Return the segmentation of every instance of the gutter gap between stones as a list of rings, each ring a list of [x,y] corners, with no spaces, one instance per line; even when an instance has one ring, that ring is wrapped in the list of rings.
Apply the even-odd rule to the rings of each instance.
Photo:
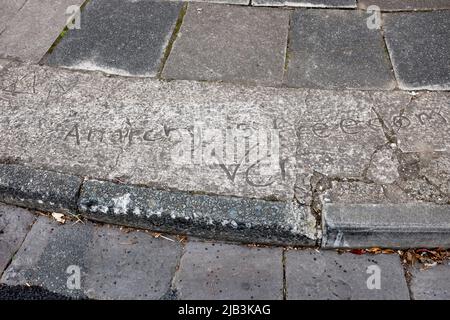
[[[23,244],[29,235],[30,232],[32,228],[36,222],[38,220],[39,216],[36,216],[34,220],[28,227],[27,233],[25,237],[23,239],[18,247],[18,249],[14,251],[2,272],[0,272],[0,280],[1,278],[6,270],[7,270],[13,261],[18,252],[21,248]],[[28,210],[30,210],[29,208]]]
[[[294,11],[292,9],[290,13],[289,12],[288,26],[287,37],[286,41],[284,66],[283,73],[283,82],[286,82],[287,73],[290,57],[290,53],[291,36],[292,22],[292,15]]]
[[[382,38],[385,54],[388,61],[390,65],[393,78],[395,82],[395,86],[392,90],[399,89],[399,85],[395,72],[392,59],[387,43],[385,35],[384,26],[384,22],[383,17],[384,19],[384,15],[380,10],[380,19],[381,17],[380,26],[380,31]]]
[[[186,14],[188,6],[188,3],[186,3],[181,7],[178,18],[175,25],[174,29],[167,45],[160,63],[159,69],[158,69],[156,77],[158,79],[162,79],[162,73],[172,50],[173,45],[177,38],[183,22],[185,14]]]
[[[287,300],[287,287],[286,270],[286,250],[287,250],[284,246],[282,249],[282,260],[283,284],[283,300]]]

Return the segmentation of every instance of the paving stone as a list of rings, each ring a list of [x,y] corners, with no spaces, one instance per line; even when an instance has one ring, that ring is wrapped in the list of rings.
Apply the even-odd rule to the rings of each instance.
[[[362,9],[366,9],[371,5],[375,5],[379,7],[383,11],[403,11],[418,10],[441,9],[450,9],[450,2],[447,0],[410,0],[406,1],[402,0],[358,0],[358,7]]]
[[[66,212],[74,212],[76,209],[77,196],[83,179],[71,175],[63,174],[54,172],[30,169],[19,165],[7,164],[0,164],[0,201],[7,203],[25,207],[47,211]]]
[[[282,248],[253,248],[234,245],[195,242],[191,242],[186,245],[184,256],[182,256],[179,269],[173,281],[178,299],[218,300],[267,299],[275,300],[283,298],[283,281]]]
[[[0,36],[4,31],[8,23],[17,13],[24,4],[25,4],[26,0],[1,0],[0,3],[2,10],[0,13]]]
[[[0,203],[0,276],[10,260],[19,248],[35,219],[35,215],[24,209],[10,206]]]
[[[250,2],[250,0],[181,0],[184,1],[189,2],[208,3],[226,4],[241,5],[248,5]],[[178,0],[168,0],[171,1],[180,1]]]
[[[89,218],[97,220],[166,232],[190,234],[207,238],[231,240],[237,241],[300,245],[315,245],[316,239],[316,221],[310,212],[309,207],[300,206],[292,201],[287,202],[271,201],[244,198],[201,195],[174,191],[164,191],[89,180],[84,183],[79,202],[79,211]]]
[[[172,278],[181,253],[181,244],[163,239],[156,239],[143,232],[133,231],[126,233],[114,227],[104,226],[100,227],[90,223],[84,223],[59,225],[54,221],[41,216],[37,221],[28,235],[23,245],[10,266],[3,275],[1,282],[10,285],[36,285],[55,293],[77,298],[108,299],[158,299],[162,297],[169,291]],[[76,267],[80,267],[80,289],[68,287],[67,283],[74,284],[69,277],[76,275]]]
[[[7,66],[10,62],[10,60],[4,59],[0,59],[0,72],[7,67]]]
[[[155,76],[159,68],[166,47],[173,32],[182,4],[178,2],[103,0],[89,2],[81,14],[81,28],[68,31],[57,47],[48,58],[46,62],[51,65],[77,69],[96,70],[111,74],[116,74],[128,76]]]
[[[309,7],[332,8],[352,8],[356,7],[356,0],[306,0],[308,1],[302,0],[253,0],[252,3],[253,6],[277,6],[300,7]]]
[[[297,87],[335,89],[367,89],[371,90],[378,89],[388,90],[394,88],[395,84],[388,56],[386,53],[382,36],[380,30],[367,28],[367,15],[361,11],[335,10],[310,10],[298,9],[293,12],[288,57],[287,85]]]
[[[450,282],[448,281],[450,277],[450,260],[444,261],[444,262],[444,263],[428,269],[424,269],[423,266],[417,264],[409,270],[412,276],[410,286],[412,298],[416,300],[450,300]]]
[[[438,205],[421,203],[383,204],[356,204],[324,203],[322,212],[323,229],[323,237],[322,246],[328,248],[367,248],[374,247],[397,248],[426,247],[430,248],[441,247],[450,247],[450,205]]]
[[[289,12],[280,10],[231,6],[226,7],[218,5],[206,4],[190,4],[188,8],[178,35],[163,71],[163,77],[171,79],[182,79],[228,81],[274,85],[281,83],[283,72],[289,21]]]
[[[340,254],[334,251],[296,250],[290,250],[285,253],[286,257],[286,277],[287,299],[299,299],[310,300],[314,299],[329,300],[380,300],[409,299],[409,294],[402,266],[398,255],[356,255],[348,253]],[[379,271],[380,278],[379,289],[375,286],[370,289],[368,285],[377,285],[373,280]]]
[[[431,12],[405,13],[388,13],[383,15],[384,25],[384,33],[398,83],[400,88],[406,90],[450,90],[450,66],[448,57],[450,49],[450,11],[433,11]]]
[[[57,38],[66,25],[68,16],[65,14],[68,7],[72,5],[81,5],[85,0],[28,0],[14,17],[7,22],[5,31],[0,34],[0,56],[11,57],[17,58],[24,61],[29,61],[35,63],[39,62]]]

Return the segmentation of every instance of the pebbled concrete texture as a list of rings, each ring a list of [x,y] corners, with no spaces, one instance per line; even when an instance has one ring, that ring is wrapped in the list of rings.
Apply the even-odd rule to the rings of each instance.
[[[212,244],[196,242],[189,242],[186,247],[173,283],[173,287],[178,299],[187,300],[191,299],[198,300],[224,300],[239,300],[243,299],[254,300],[281,300],[283,296],[282,248],[253,248],[224,244]]]
[[[49,65],[66,67],[75,69],[96,70],[111,74],[148,77],[155,76],[159,69],[165,50],[173,31],[182,6],[181,2],[150,1],[96,0],[88,3],[82,12],[80,29],[69,30],[54,50],[46,60]]]
[[[450,36],[450,11],[444,10],[442,11],[421,12],[413,13],[389,13],[383,14],[384,28],[384,33],[396,76],[400,89],[407,90],[450,90],[450,65],[448,62],[448,53],[450,49],[450,44],[448,40]]]
[[[32,225],[35,219],[35,216],[27,210],[10,206],[0,203],[0,276],[5,268],[19,248]]]
[[[306,0],[308,1],[302,0],[253,0],[252,3],[253,6],[276,6],[299,7],[305,7],[326,8],[352,8],[356,7],[356,0]]]
[[[411,278],[410,288],[413,300],[450,300],[450,284],[448,280],[450,276],[450,261],[448,260],[443,262],[443,263],[427,269],[417,265],[409,268],[412,277]]]
[[[5,29],[0,35],[0,56],[7,57],[17,58],[23,61],[28,61],[34,63],[39,62],[61,33],[65,26],[68,18],[65,14],[67,8],[72,5],[81,5],[85,0],[28,0],[13,17],[7,23]],[[20,4],[19,0],[16,4]]]
[[[287,250],[286,254],[286,267],[287,299],[295,300],[299,299],[304,300],[402,300],[409,299],[408,287],[403,272],[403,268],[397,255],[371,255],[337,254],[333,251],[298,250]],[[376,273],[380,275],[379,287],[369,278]],[[373,285],[369,288],[368,284]]]
[[[410,0],[406,1],[402,0],[358,0],[358,7],[362,9],[367,9],[369,6],[374,5],[378,6],[382,11],[402,11],[419,10],[442,9],[450,9],[450,2],[446,0]]]
[[[78,193],[83,179],[77,177],[65,174],[39,170],[29,170],[26,168],[18,165],[0,164],[0,201],[25,207],[35,209],[40,209],[45,211],[68,212],[72,212],[76,210],[76,205]]]
[[[172,278],[181,253],[181,244],[173,242],[162,239],[155,239],[143,232],[134,231],[126,233],[114,227],[104,226],[100,227],[90,223],[86,223],[58,225],[56,222],[45,217],[40,217],[32,228],[20,250],[1,278],[1,283],[9,285],[36,285],[55,293],[74,298],[109,299],[158,299],[164,296],[169,289]],[[73,284],[70,277],[76,274],[76,266],[80,272],[80,288],[68,287],[67,283]]]
[[[289,23],[289,12],[275,9],[252,8],[239,6],[229,6],[206,4],[193,4],[189,5],[181,27],[163,71],[162,76],[168,79],[208,80],[217,81],[232,81],[243,83],[274,85],[281,84],[283,73],[286,45]]]
[[[79,202],[79,209],[82,214],[92,219],[167,232],[191,234],[199,237],[240,241],[280,244],[314,245],[317,239],[316,221],[307,207],[300,206],[294,202],[280,202],[241,198],[198,195],[174,191],[162,191],[136,187],[124,186],[102,181],[87,181],[83,186]]]
[[[377,29],[368,29],[367,24],[367,14],[354,10],[314,10],[296,9],[292,16],[290,38],[288,49],[287,85],[294,87],[337,89],[390,90],[396,87],[388,56],[385,49],[381,31]]]

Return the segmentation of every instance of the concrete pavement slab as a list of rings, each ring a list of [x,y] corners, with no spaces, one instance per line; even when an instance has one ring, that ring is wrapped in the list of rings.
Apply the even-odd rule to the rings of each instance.
[[[282,248],[252,248],[234,245],[214,243],[189,242],[180,263],[180,267],[174,279],[174,287],[178,299],[229,299],[233,300],[246,299],[263,299],[280,300],[283,296],[283,281]]]
[[[389,90],[395,88],[395,83],[388,56],[385,49],[381,31],[377,29],[369,29],[367,25],[367,15],[361,11],[349,10],[312,10],[298,9],[294,11],[291,24],[290,39],[288,53],[287,86],[297,87],[335,89]]]
[[[0,203],[0,276],[3,271],[19,248],[32,225],[35,219],[35,216],[27,210],[20,208],[10,206]]]
[[[356,7],[356,0],[297,0],[253,0],[252,3],[253,6],[276,6],[299,7],[308,7],[329,8],[352,8]]]
[[[383,14],[384,26],[384,33],[398,83],[400,88],[404,90],[450,90],[450,66],[449,59],[450,43],[448,40],[450,37],[450,10],[438,11],[410,13],[389,13]]]
[[[14,17],[23,6],[25,4],[26,0],[1,0],[0,5],[2,9],[0,12],[0,36],[4,31],[9,21],[14,18]]]
[[[367,9],[369,6],[374,5],[378,6],[382,11],[400,11],[423,10],[446,9],[450,9],[450,2],[446,0],[410,0],[406,1],[402,0],[358,0],[358,7],[362,9]]]
[[[0,34],[0,56],[7,57],[17,58],[23,61],[28,61],[34,63],[39,62],[55,41],[66,25],[69,16],[66,13],[67,8],[72,5],[81,5],[85,0],[28,0],[14,17],[7,22],[5,31]]]
[[[174,79],[228,81],[274,85],[280,84],[282,80],[289,21],[289,12],[275,9],[252,8],[233,6],[224,6],[208,4],[193,4],[189,5],[180,30],[162,74],[163,78]]]
[[[398,255],[355,255],[350,253],[340,254],[334,251],[296,250],[288,250],[286,254],[286,281],[287,299],[299,299],[310,300],[314,299],[329,300],[393,300],[401,300],[410,299],[403,269]]]
[[[416,265],[409,269],[411,273],[411,281],[410,286],[413,300],[450,300],[450,284],[449,280],[450,276],[450,261],[448,260],[441,264],[430,268],[425,268],[420,265]]]
[[[166,47],[173,32],[182,6],[181,2],[151,1],[96,0],[88,3],[82,12],[80,29],[70,29],[50,55],[46,61],[49,65],[60,66],[77,69],[96,70],[111,74],[116,74],[128,76],[155,76],[159,69]]]
[[[64,225],[60,225],[55,221],[41,216],[36,222],[10,266],[3,275],[1,282],[8,285],[38,285],[52,292],[75,298],[110,299],[158,299],[164,296],[170,288],[170,284],[181,253],[181,244],[163,239],[156,239],[143,232],[133,231],[126,233],[114,227],[108,226],[98,226],[91,223],[81,223],[75,224],[68,222]]]

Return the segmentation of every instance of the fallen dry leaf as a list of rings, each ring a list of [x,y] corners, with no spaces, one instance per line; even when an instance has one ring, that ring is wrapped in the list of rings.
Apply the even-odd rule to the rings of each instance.
[[[63,224],[67,221],[66,220],[64,216],[64,214],[58,213],[54,213],[56,212],[52,213],[52,217],[58,222],[62,224]]]

